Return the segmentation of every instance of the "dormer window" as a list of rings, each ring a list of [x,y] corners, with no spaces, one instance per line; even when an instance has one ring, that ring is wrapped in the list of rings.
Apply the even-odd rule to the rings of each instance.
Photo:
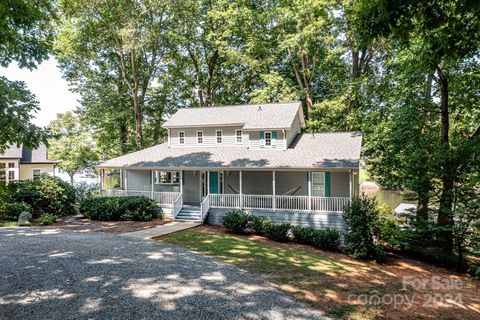
[[[236,143],[238,144],[242,144],[243,142],[243,137],[242,130],[238,130],[238,128],[235,132],[236,138]]]
[[[272,132],[265,132],[265,146],[272,146]]]
[[[197,143],[199,144],[203,144],[203,132],[204,131],[200,130],[198,131],[197,132]]]
[[[216,130],[216,142],[217,144],[221,144],[223,141],[223,134],[222,130]]]
[[[178,135],[179,139],[179,144],[185,144],[185,132],[183,131],[179,131]]]

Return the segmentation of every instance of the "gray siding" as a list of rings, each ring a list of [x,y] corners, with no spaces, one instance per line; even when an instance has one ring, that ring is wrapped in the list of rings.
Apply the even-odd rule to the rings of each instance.
[[[331,172],[331,196],[334,197],[349,197],[349,190],[350,186],[349,177],[349,172]]]
[[[316,229],[332,228],[341,231],[345,231],[345,224],[341,213],[301,213],[277,211],[278,212],[253,211],[245,210],[248,212],[256,216],[263,216],[277,223],[289,223],[293,225],[309,226]],[[207,219],[207,224],[217,225],[221,225],[222,218],[229,209],[220,209],[214,208],[209,211]]]
[[[184,178],[183,192],[184,196],[183,199],[185,203],[195,203],[200,202],[201,198],[200,191],[200,180],[201,176],[199,171],[198,173],[198,170],[194,176],[194,171],[185,171]]]
[[[150,178],[150,171],[134,170],[126,170],[127,189],[129,190],[142,191],[151,191]]]
[[[270,195],[273,193],[272,176],[272,171],[242,171],[242,190],[244,194]]]
[[[308,196],[308,183],[307,172],[296,172],[280,171],[276,171],[275,178],[276,176],[276,195],[283,195],[288,192],[295,188],[301,187],[293,196]]]
[[[287,146],[291,146],[290,145],[297,134],[301,133],[301,128],[300,119],[298,113],[297,114],[292,125],[291,129],[286,131],[287,141]]]
[[[282,130],[261,130],[264,131],[276,131],[277,135],[277,139],[275,140],[272,139],[272,146],[270,147],[266,147],[261,144],[260,135],[260,131],[249,131],[249,148],[252,149],[285,149],[285,146],[284,135]]]
[[[239,190],[240,189],[239,182],[239,171],[225,171],[224,173],[225,177],[224,186],[224,193],[229,194],[235,194],[238,193],[233,191],[235,190]],[[234,190],[232,190],[233,187]],[[232,188],[229,187],[231,186]]]
[[[244,146],[248,146],[248,133],[243,132],[243,144],[236,144],[235,129],[241,129],[241,127],[226,127],[220,126],[218,127],[204,127],[194,128],[172,129],[170,131],[170,145],[182,147],[190,146],[237,146],[241,147]],[[216,130],[222,130],[222,134],[223,138],[221,144],[217,144],[216,135]],[[197,144],[197,131],[203,130],[203,144]],[[178,134],[181,130],[185,132],[185,144],[179,144],[179,139]]]

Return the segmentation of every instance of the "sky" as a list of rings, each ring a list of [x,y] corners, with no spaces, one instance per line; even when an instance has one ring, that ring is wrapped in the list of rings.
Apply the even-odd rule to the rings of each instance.
[[[31,71],[27,69],[19,69],[15,63],[10,64],[8,68],[0,68],[0,76],[4,76],[9,80],[15,80],[25,82],[28,89],[36,96],[40,109],[32,122],[40,126],[47,126],[50,120],[56,119],[56,113],[63,113],[74,109],[78,104],[79,95],[74,93],[70,92],[67,82],[62,78],[60,70],[57,66],[57,62],[53,57],[42,63],[35,69]]]

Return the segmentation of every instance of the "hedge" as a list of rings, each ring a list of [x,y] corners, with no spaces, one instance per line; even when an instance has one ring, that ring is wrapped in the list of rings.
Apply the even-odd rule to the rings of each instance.
[[[133,196],[131,197],[89,197],[82,201],[80,210],[84,215],[93,220],[108,221],[148,221],[153,219],[153,218],[162,215],[158,211],[157,204],[155,201],[141,196]]]

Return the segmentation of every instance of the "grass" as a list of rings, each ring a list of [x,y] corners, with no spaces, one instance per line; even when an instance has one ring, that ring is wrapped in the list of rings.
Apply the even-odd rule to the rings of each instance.
[[[0,227],[16,227],[20,225],[16,222],[1,222],[0,220]]]
[[[245,236],[228,234],[217,228],[207,227],[199,227],[159,237],[160,240],[183,246],[198,252],[212,256],[260,275],[264,278],[308,305],[325,312],[326,315],[336,319],[405,319],[412,315],[417,318],[444,319],[455,318],[460,315],[465,319],[475,319],[480,317],[480,311],[472,312],[476,307],[478,293],[475,292],[475,286],[469,285],[467,290],[462,291],[465,308],[462,313],[452,308],[424,308],[425,301],[418,295],[414,305],[407,310],[401,308],[395,309],[393,305],[374,305],[362,304],[356,297],[374,292],[379,296],[390,294],[408,294],[418,293],[402,287],[403,276],[429,277],[434,276],[448,277],[452,275],[445,270],[401,257],[390,258],[395,260],[383,265],[372,262],[364,262],[351,259],[340,253],[325,252],[301,245],[276,243],[257,236]],[[469,282],[463,275],[462,281]]]

